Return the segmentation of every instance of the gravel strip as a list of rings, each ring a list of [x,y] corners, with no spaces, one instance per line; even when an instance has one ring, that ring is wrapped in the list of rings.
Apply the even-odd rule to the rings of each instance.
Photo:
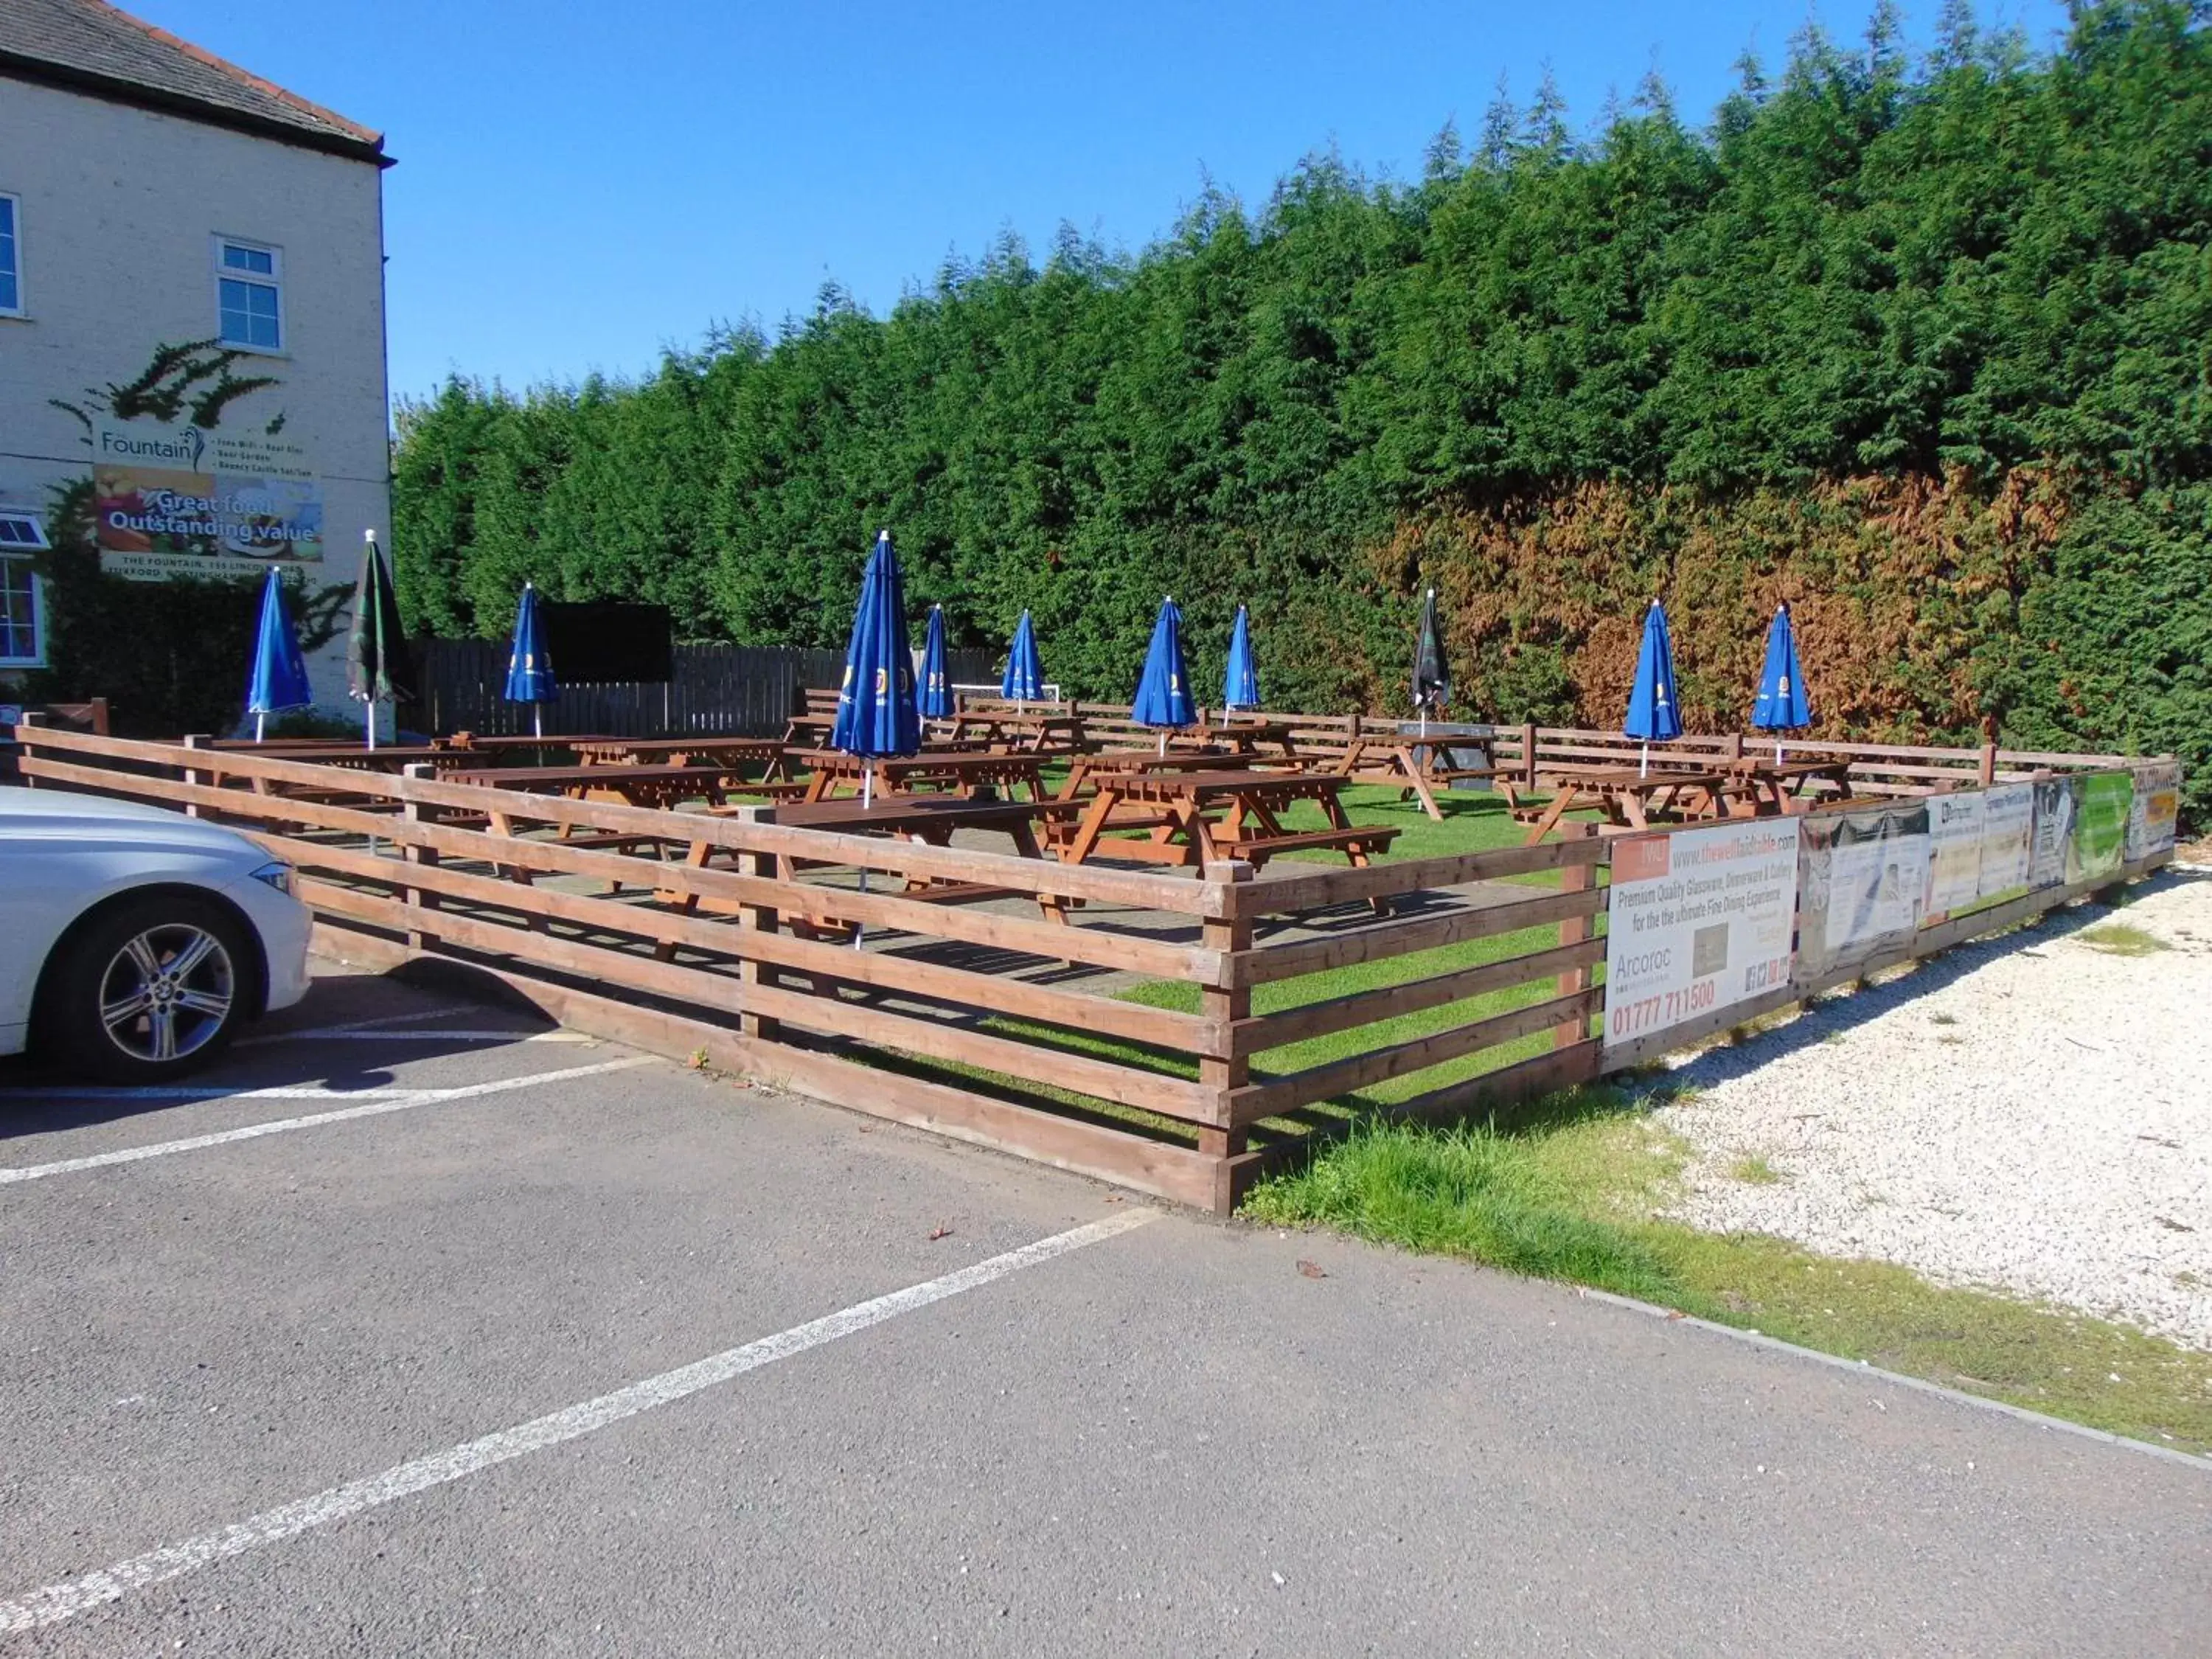
[[[1826,1255],[1884,1258],[1948,1283],[1997,1288],[2133,1323],[2201,1349],[2212,1349],[2212,866],[2176,867],[2139,886],[2121,909],[2078,906],[2047,916],[2038,927],[1959,949],[1887,982],[1828,1000],[1754,1041],[1688,1057],[1672,1068],[1656,1121],[1689,1142],[1688,1195],[1673,1213],[1704,1230],[1776,1234]],[[2131,957],[2099,947],[2093,936],[2116,923],[2142,931],[2168,947]]]

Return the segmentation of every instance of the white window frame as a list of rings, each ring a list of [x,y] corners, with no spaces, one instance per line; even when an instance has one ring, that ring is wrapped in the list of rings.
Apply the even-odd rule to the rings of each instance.
[[[274,357],[288,356],[290,337],[284,295],[283,256],[282,247],[252,239],[217,233],[211,238],[212,286],[218,343],[223,349]],[[273,348],[229,339],[223,335],[222,283],[227,279],[270,288],[276,297],[277,343]],[[267,275],[227,267],[223,252],[229,246],[269,254],[272,269]]]
[[[28,316],[26,267],[24,216],[21,197],[14,192],[0,191],[0,200],[9,204],[13,234],[15,265],[13,273],[16,289],[16,304],[11,307],[0,304],[0,318],[21,319]]]
[[[31,619],[33,632],[33,653],[28,657],[12,655],[0,648],[0,670],[45,668],[47,665],[47,600],[45,582],[33,568],[31,572]],[[41,521],[36,513],[19,508],[0,507],[0,514],[29,523],[36,541],[29,547],[15,542],[8,544],[14,551],[0,551],[0,571],[17,563],[30,565],[31,556],[49,547]]]

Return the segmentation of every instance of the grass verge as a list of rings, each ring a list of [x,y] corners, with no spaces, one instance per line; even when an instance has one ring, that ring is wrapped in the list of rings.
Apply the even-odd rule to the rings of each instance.
[[[2212,1450],[2212,1358],[2126,1327],[1994,1294],[1936,1285],[1891,1263],[1820,1257],[1782,1240],[1759,1235],[1704,1233],[1658,1214],[1680,1191],[1686,1150],[1608,1090],[1556,1096],[1512,1132],[1479,1124],[1438,1129],[1370,1122],[1300,1170],[1265,1182],[1246,1201],[1245,1214],[1271,1225],[1319,1224],[1417,1251],[1456,1255],[1527,1274],[1586,1284],[2137,1438],[2201,1453]]]

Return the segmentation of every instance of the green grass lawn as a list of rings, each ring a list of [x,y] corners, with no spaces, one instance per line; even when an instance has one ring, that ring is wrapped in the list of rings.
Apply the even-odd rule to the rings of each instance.
[[[1552,947],[1559,942],[1555,922],[1490,938],[1256,987],[1252,1012],[1262,1015],[1370,989],[1434,976]],[[1406,830],[1391,849],[1391,860],[1461,854],[1520,844],[1526,829],[1512,821],[1497,797],[1468,792],[1445,794],[1443,822],[1431,819],[1417,800],[1401,801],[1394,788],[1358,786],[1342,797],[1354,823],[1402,824]],[[1256,1082],[1453,1027],[1547,999],[1556,988],[1547,979],[1262,1052],[1253,1059],[1252,1075]],[[1552,1039],[1541,1033],[1353,1093],[1320,1109],[1324,1115],[1340,1115],[1393,1103],[1542,1052]],[[1174,1076],[1195,1078],[1194,1061],[1120,1042],[1004,1017],[988,1023],[994,1032]],[[1165,1009],[1196,1014],[1202,1005],[1199,986],[1161,980],[1121,991],[1123,998]],[[1299,803],[1285,824],[1291,830],[1323,829],[1327,820],[1313,803]],[[1557,886],[1556,872],[1515,878],[1530,885]],[[1340,864],[1340,854],[1299,854]],[[1268,1127],[1288,1133],[1299,1126],[1278,1122]]]
[[[1997,1295],[1937,1285],[1887,1262],[1821,1257],[1772,1237],[1704,1233],[1658,1214],[1680,1191],[1686,1149],[1608,1090],[1576,1091],[1546,1103],[1510,1133],[1474,1124],[1449,1128],[1370,1125],[1322,1152],[1307,1168],[1264,1183],[1246,1201],[1244,1214],[1269,1224],[1321,1224],[1409,1249],[1462,1257],[1523,1273],[1586,1284],[2152,1442],[2199,1452],[2212,1450],[2212,1357],[2121,1326]]]

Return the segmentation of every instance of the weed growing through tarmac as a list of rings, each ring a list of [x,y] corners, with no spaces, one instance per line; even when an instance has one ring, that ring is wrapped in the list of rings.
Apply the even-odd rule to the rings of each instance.
[[[1688,1149],[1619,1092],[1591,1088],[1568,1091],[1522,1109],[1510,1129],[1486,1123],[1439,1128],[1370,1123],[1301,1169],[1263,1182],[1245,1202],[1245,1214],[1273,1225],[1319,1224],[1396,1245],[1595,1286],[2151,1442],[2201,1452],[2212,1449],[2212,1357],[2117,1324],[1986,1291],[1937,1285],[1893,1263],[1819,1256],[1778,1237],[1699,1232],[1668,1214],[1684,1195]]]
[[[2122,922],[2110,922],[2084,930],[2077,936],[2083,943],[2105,953],[2130,957],[2140,957],[2173,948],[2166,941],[2134,925]]]

